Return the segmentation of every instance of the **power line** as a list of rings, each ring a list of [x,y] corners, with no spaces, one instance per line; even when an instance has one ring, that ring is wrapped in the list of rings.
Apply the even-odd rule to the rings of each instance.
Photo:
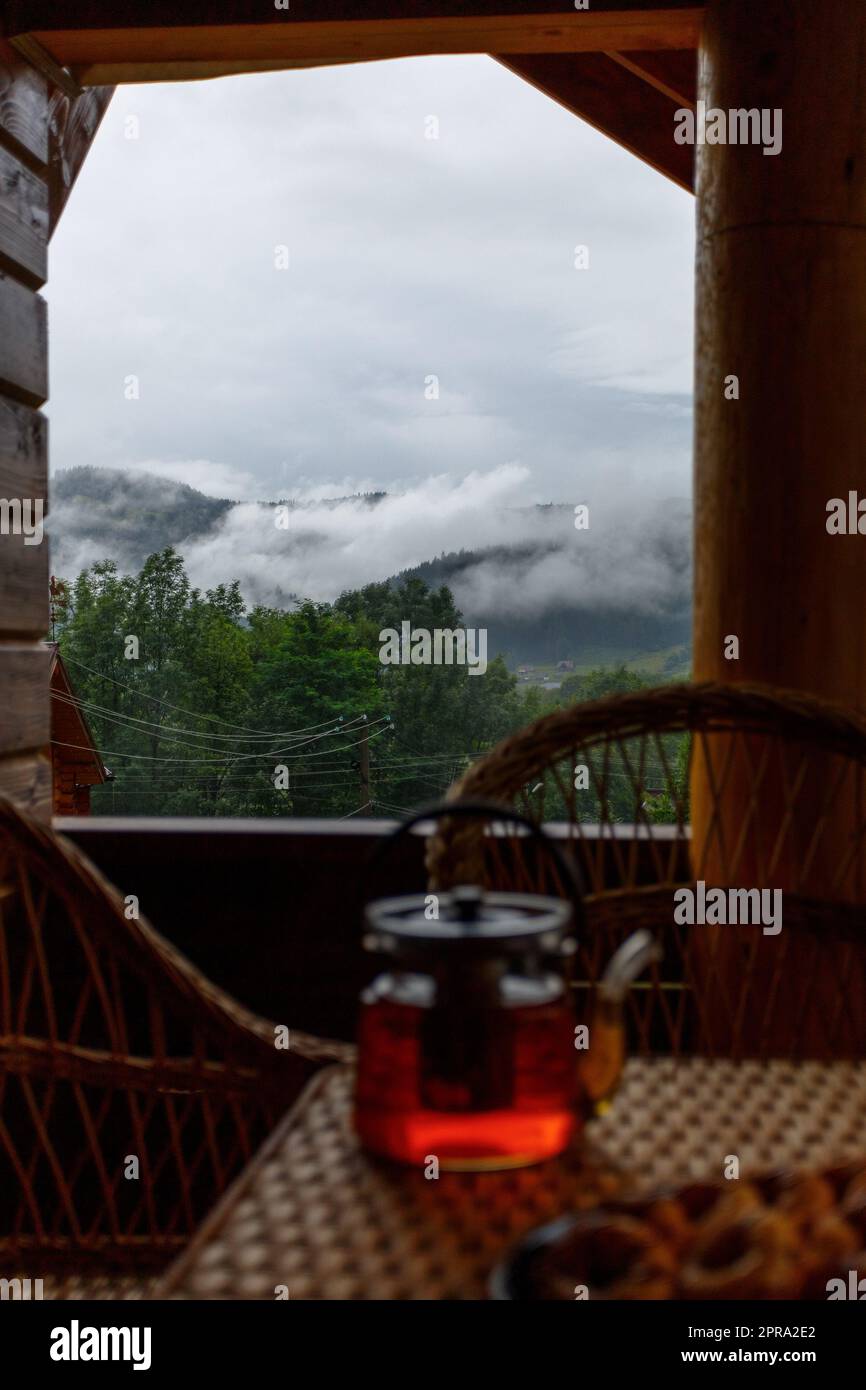
[[[407,815],[412,813],[412,809],[404,807],[377,799],[372,804],[381,808],[391,813],[396,812]]]
[[[222,724],[226,727],[242,731],[252,735],[262,735],[264,731],[249,728],[211,715],[195,713],[137,689],[127,682],[123,682],[107,675],[66,654],[61,652],[64,661],[77,666],[96,676],[132,693],[140,698],[146,699],[183,714],[192,719],[201,719]],[[321,727],[331,721],[322,721],[321,723],[296,732],[307,732]],[[275,732],[274,737],[281,736]]]
[[[236,748],[216,748],[209,744],[192,745],[183,738],[175,737],[171,726],[154,724],[149,721],[140,721],[120,713],[99,713],[96,717],[107,724],[113,724],[146,738],[157,738],[165,742],[178,744],[189,751],[200,749],[226,759],[239,755]],[[291,733],[267,736],[267,741],[272,743],[276,738],[293,738],[290,749],[302,748],[326,738],[345,733],[357,722],[356,718],[348,723],[339,723],[319,734],[294,738]],[[81,708],[83,703],[52,691],[52,697],[75,708]],[[191,730],[192,736],[203,738],[228,736],[214,735]],[[264,756],[272,750],[262,748],[259,752]]]
[[[76,696],[68,696],[58,691],[51,691],[52,697],[62,703],[82,709],[107,722],[121,723],[130,727],[138,725],[146,729],[159,730],[167,735],[175,733],[201,739],[209,738],[234,742],[270,741],[275,738],[296,737],[305,742],[325,737],[339,728],[346,728],[359,721],[360,715],[346,724],[342,715],[316,726],[305,729],[268,734],[264,733],[245,735],[238,734],[228,735],[207,731],[181,729],[172,725],[143,720],[124,711],[116,710]],[[326,730],[318,734],[311,732],[318,728]],[[193,715],[202,718],[208,717]]]
[[[289,745],[288,749],[261,750],[254,753],[242,754],[226,754],[219,758],[164,758],[153,755],[129,753],[105,750],[99,750],[103,758],[124,758],[152,763],[171,764],[192,764],[200,766],[215,763],[221,766],[231,757],[235,763],[255,759],[281,757],[287,761],[306,760],[332,756],[334,750],[328,750],[322,753],[307,753],[290,757],[292,748],[297,745]],[[92,748],[51,739],[52,745],[92,753]],[[363,739],[353,743],[341,746],[343,750],[361,746]],[[381,728],[371,736],[376,738],[382,735],[386,730]],[[378,724],[390,722],[386,717],[374,722]],[[371,730],[376,725],[370,725]]]

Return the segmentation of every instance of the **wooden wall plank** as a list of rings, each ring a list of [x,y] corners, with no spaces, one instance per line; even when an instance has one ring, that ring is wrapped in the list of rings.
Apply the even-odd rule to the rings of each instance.
[[[43,642],[23,645],[0,643],[0,707],[2,711],[4,755],[10,755],[44,747],[50,740],[50,703],[48,692],[51,657],[51,650]]]
[[[24,536],[0,536],[0,631],[9,634],[43,636],[48,627],[49,544],[46,537],[40,545],[24,545]],[[48,477],[47,444],[48,425],[44,415],[0,396],[0,498],[47,499]]]
[[[47,354],[47,317],[45,300],[8,275],[0,274],[0,391],[28,405],[41,406],[48,396]]]
[[[33,289],[41,288],[47,277],[48,186],[10,152],[0,147],[0,270],[7,271]]]
[[[50,820],[52,805],[52,784],[50,759],[46,751],[10,757],[0,757],[0,794],[6,795],[25,810],[45,821]]]
[[[37,171],[44,170],[48,162],[48,84],[44,76],[22,61],[10,46],[0,41],[0,142]]]

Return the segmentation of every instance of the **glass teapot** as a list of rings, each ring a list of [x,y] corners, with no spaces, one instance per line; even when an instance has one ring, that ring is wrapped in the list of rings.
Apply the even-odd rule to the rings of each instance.
[[[512,810],[473,803],[457,803],[419,813],[398,827],[397,835],[436,815],[474,814],[522,825],[547,844],[575,901],[459,886],[448,892],[383,899],[368,905],[365,947],[385,958],[385,968],[362,994],[354,1127],[368,1149],[406,1163],[423,1165],[435,1156],[441,1168],[476,1169],[518,1166],[548,1159],[566,1148],[583,1122],[599,1109],[617,1086],[625,1056],[623,1005],[629,983],[660,953],[648,931],[635,932],[616,951],[597,989],[594,1013],[587,1026],[576,1026],[568,969],[577,944],[571,930],[574,911],[582,922],[582,896],[576,872],[555,843],[533,823]]]

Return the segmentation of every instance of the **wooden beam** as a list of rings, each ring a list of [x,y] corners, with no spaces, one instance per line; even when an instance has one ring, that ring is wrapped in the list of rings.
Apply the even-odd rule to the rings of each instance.
[[[697,54],[687,50],[673,50],[665,52],[625,53],[609,53],[609,57],[674,101],[678,107],[695,108],[697,96]]]
[[[263,60],[246,59],[231,61],[210,60],[205,62],[193,60],[161,61],[123,66],[122,80],[125,85],[208,80],[227,76],[250,75],[265,72],[284,72],[314,68],[352,65],[357,62],[374,60],[331,59]],[[119,79],[117,65],[96,65],[75,71],[76,78],[85,90],[99,89],[99,83],[117,83]]]
[[[291,71],[324,66],[349,65],[353,59],[336,59],[301,58],[292,60],[228,60],[223,62],[186,60],[135,65],[134,74],[131,68],[126,70],[124,81],[138,83],[211,79],[217,77],[271,71]],[[679,106],[695,107],[697,79],[697,56],[694,48],[631,53],[608,53],[610,58],[676,101]],[[96,66],[87,70],[87,84],[110,77],[111,70]],[[372,58],[354,61],[377,61]],[[81,78],[81,69],[76,76]]]
[[[694,166],[693,147],[674,143],[674,115],[679,102],[646,82],[608,55],[602,54],[553,54],[497,57],[499,62],[687,191],[692,191]]]
[[[50,154],[48,183],[50,212],[49,235],[53,234],[101,122],[114,92],[114,87],[92,87],[74,99],[59,89],[53,90],[49,110]]]
[[[419,0],[292,0],[281,9],[275,0],[211,0],[204,6],[200,0],[149,0],[146,5],[131,4],[129,0],[5,0],[8,32],[15,33],[27,28],[115,29],[168,28],[175,26],[234,26],[258,23],[282,26],[308,23],[313,20],[331,23],[353,23],[363,19],[379,22],[394,22],[418,16]],[[504,16],[524,19],[548,12],[560,20],[564,10],[573,11],[578,7],[569,0],[566,7],[529,0],[424,0],[425,17],[436,22],[455,18],[496,19]],[[696,7],[695,0],[603,0],[588,0],[587,10],[600,14],[625,13],[636,15],[664,8],[683,11]]]
[[[82,85],[163,79],[177,72],[177,64],[196,64],[196,75],[205,76],[208,63],[223,71],[226,64],[314,61],[323,63],[373,60],[430,54],[590,52],[697,48],[703,6],[672,0],[661,6],[644,0],[594,0],[589,10],[560,9],[540,13],[521,0],[463,4],[439,2],[420,18],[407,3],[336,0],[331,4],[301,0],[285,11],[244,0],[215,0],[206,7],[181,0],[135,8],[109,0],[78,4],[71,24],[68,7],[51,0],[7,0],[6,32],[10,36],[28,35],[61,67],[69,68]]]
[[[50,86],[56,87],[74,99],[81,95],[81,88],[73,76],[53,58],[32,35],[24,34],[10,38],[10,45],[34,68],[44,74]]]

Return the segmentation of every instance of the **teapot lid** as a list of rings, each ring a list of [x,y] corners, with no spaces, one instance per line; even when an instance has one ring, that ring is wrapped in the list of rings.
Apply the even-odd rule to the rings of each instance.
[[[539,951],[560,951],[571,919],[571,904],[557,898],[529,894],[487,893],[479,887],[466,885],[431,895],[415,894],[379,900],[368,905],[365,916],[372,932],[363,942],[368,949],[390,954],[423,953],[427,950],[452,950],[484,954],[520,952],[529,948]],[[431,896],[435,899],[438,917],[428,917]]]

